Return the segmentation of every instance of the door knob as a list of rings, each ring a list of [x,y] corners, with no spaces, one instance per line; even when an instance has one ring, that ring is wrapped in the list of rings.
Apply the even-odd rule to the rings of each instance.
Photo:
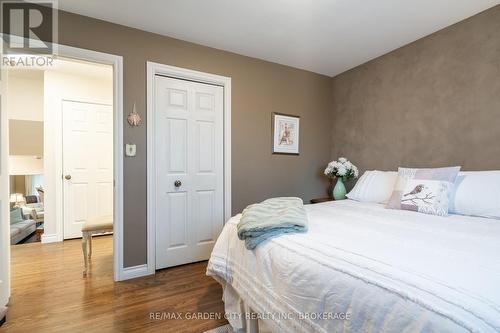
[[[174,182],[174,186],[177,188],[181,186],[182,184],[183,183],[179,180],[177,180]]]
[[[67,180],[70,180],[72,178],[71,175],[66,175],[63,177]]]

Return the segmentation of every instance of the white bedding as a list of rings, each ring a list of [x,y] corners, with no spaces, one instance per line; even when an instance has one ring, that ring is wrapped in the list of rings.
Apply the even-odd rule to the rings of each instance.
[[[231,291],[237,293],[252,310],[269,318],[267,324],[275,332],[458,332],[466,331],[485,332],[500,332],[500,220],[453,215],[441,217],[406,211],[385,209],[382,205],[361,203],[346,200],[306,206],[309,220],[309,231],[305,234],[284,235],[263,243],[253,251],[246,250],[236,233],[236,226],[239,216],[233,217],[225,226],[214,248],[207,271]],[[350,320],[328,319],[338,313],[349,313]],[[327,318],[303,318],[299,313],[315,317],[319,314]],[[234,327],[238,321],[230,320]]]

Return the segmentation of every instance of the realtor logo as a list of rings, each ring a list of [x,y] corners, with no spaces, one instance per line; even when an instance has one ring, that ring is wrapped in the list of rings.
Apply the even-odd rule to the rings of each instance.
[[[57,20],[56,1],[34,1],[28,2],[7,0],[9,1],[0,1],[1,5],[1,17],[2,21],[1,25],[3,40],[2,55],[13,54],[50,55],[54,53],[53,43],[57,43]]]

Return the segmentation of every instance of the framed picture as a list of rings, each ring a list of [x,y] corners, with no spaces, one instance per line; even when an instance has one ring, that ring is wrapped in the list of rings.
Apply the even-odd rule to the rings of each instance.
[[[284,154],[299,155],[299,125],[300,117],[296,116],[277,113],[273,113],[272,118],[272,132],[273,141],[272,150],[273,154]]]

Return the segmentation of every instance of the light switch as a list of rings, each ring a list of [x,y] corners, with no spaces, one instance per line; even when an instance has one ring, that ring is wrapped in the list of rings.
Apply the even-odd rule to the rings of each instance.
[[[134,144],[126,144],[125,148],[125,152],[126,156],[131,157],[132,157],[136,156],[136,145]]]

